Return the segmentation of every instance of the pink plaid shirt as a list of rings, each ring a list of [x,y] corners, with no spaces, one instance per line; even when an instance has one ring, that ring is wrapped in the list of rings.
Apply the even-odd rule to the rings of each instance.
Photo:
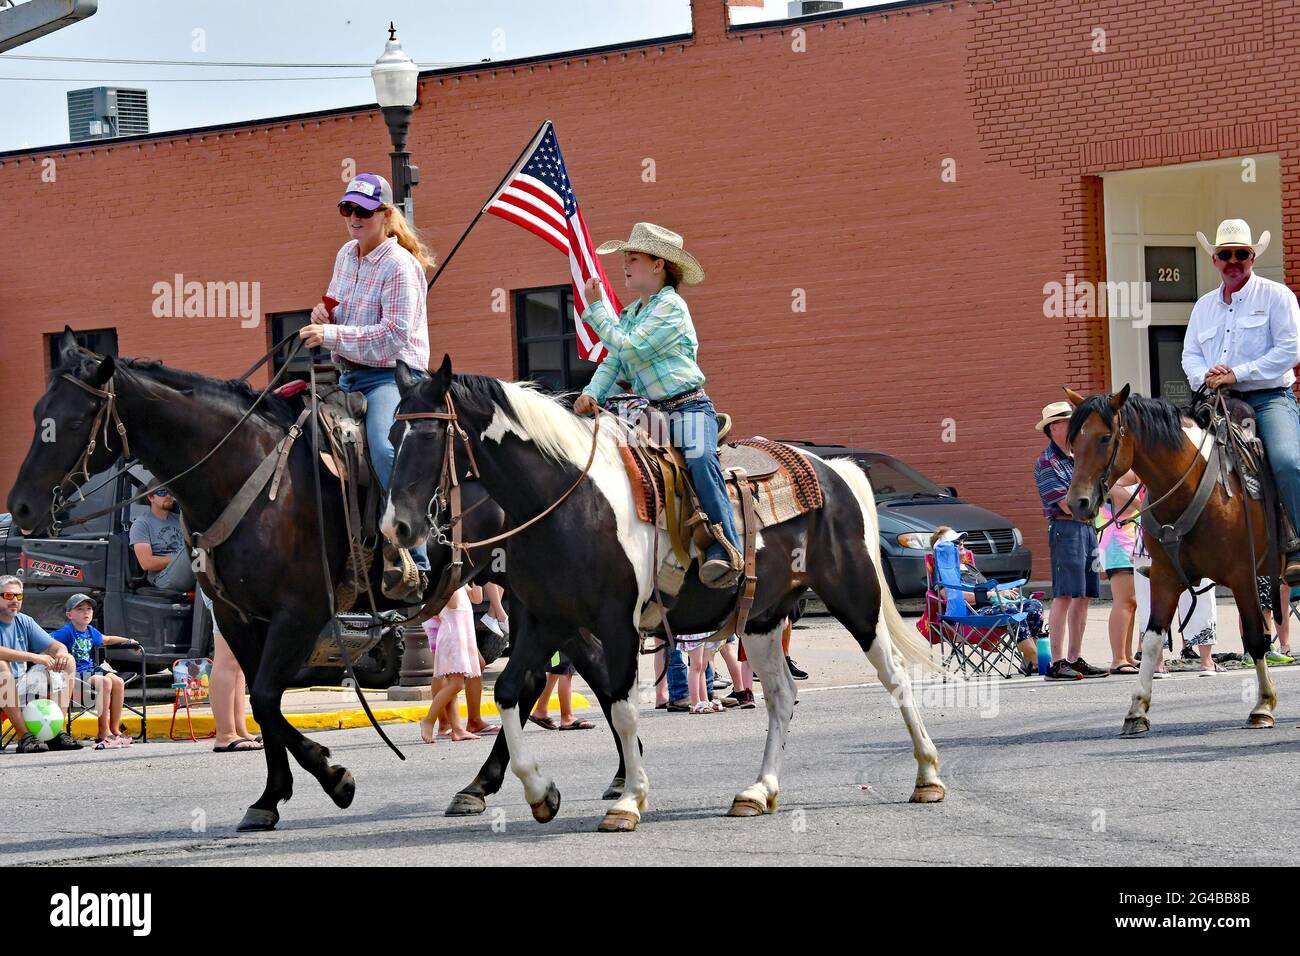
[[[340,302],[334,313],[334,323],[324,325],[323,342],[335,359],[341,357],[367,366],[392,368],[399,358],[414,369],[426,370],[429,364],[429,346],[426,305],[427,287],[424,271],[417,260],[391,236],[363,258],[358,256],[356,239],[345,243],[337,255],[332,277],[326,294]]]

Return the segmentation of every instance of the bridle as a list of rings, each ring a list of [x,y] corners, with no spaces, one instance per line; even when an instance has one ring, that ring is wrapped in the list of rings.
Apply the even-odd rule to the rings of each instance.
[[[89,442],[73,465],[54,488],[51,495],[50,523],[52,535],[56,537],[62,526],[58,519],[58,514],[69,506],[71,500],[64,495],[70,484],[74,490],[90,479],[89,464],[98,444],[97,434],[102,430],[104,447],[109,448],[109,427],[111,423],[121,440],[123,457],[130,458],[130,449],[125,426],[117,412],[114,384],[110,376],[103,389],[94,387],[67,373],[62,373],[60,377],[92,395],[103,400],[92,421]]]
[[[463,541],[463,518],[474,508],[486,501],[486,497],[469,509],[462,509],[460,475],[457,467],[455,446],[458,441],[463,444],[469,465],[469,475],[476,479],[480,476],[468,434],[460,422],[450,387],[445,396],[447,410],[403,413],[394,416],[394,421],[439,420],[447,423],[447,433],[437,486],[426,508],[426,515],[437,544],[450,546],[452,559],[444,570],[439,584],[423,613],[436,615],[460,586],[465,553],[469,550],[505,541],[549,515],[576,490],[589,474],[597,453],[600,431],[599,408],[593,426],[592,443],[589,459],[575,481],[550,505],[540,513],[509,530],[485,539],[469,542]],[[436,518],[442,513],[444,503],[449,511],[447,526],[451,533],[450,539]]]

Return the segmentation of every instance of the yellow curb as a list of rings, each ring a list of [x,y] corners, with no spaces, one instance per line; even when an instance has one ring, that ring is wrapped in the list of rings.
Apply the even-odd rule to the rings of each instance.
[[[334,711],[287,713],[286,717],[291,725],[302,730],[324,730],[347,729],[369,726],[369,720],[359,706],[354,709]],[[428,702],[398,707],[371,708],[377,722],[416,722],[427,714]],[[161,712],[149,714],[148,730],[150,739],[166,739],[172,724],[172,713],[164,703],[154,708]],[[73,721],[72,733],[75,738],[92,739],[97,735],[98,722],[95,716],[86,714]],[[192,732],[198,739],[215,733],[215,721],[210,712],[197,712],[192,717]],[[176,715],[175,731],[180,739],[189,739],[191,725],[182,709]],[[133,714],[124,714],[122,722],[130,736],[138,736],[140,731],[140,717]],[[585,711],[592,705],[583,695],[573,692],[572,701],[574,711]],[[483,716],[501,716],[494,702],[485,700],[480,708]],[[251,733],[259,732],[260,728],[252,717],[246,717],[246,726]],[[461,717],[468,717],[467,708],[462,698],[458,707]],[[558,697],[553,695],[548,707],[559,710]]]

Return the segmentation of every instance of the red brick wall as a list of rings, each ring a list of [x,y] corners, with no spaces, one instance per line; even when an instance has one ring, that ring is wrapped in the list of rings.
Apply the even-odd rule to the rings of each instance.
[[[553,118],[590,227],[599,242],[646,218],[679,230],[707,269],[708,282],[686,292],[702,339],[701,359],[718,406],[735,414],[737,431],[886,449],[1021,524],[1045,574],[1045,543],[1031,471],[1043,439],[1031,427],[1064,383],[1088,390],[1106,387],[1105,322],[1044,319],[1042,284],[1065,276],[1104,278],[1099,172],[1271,150],[1282,152],[1285,232],[1297,216],[1297,73],[1295,0],[1267,0],[1226,15],[1220,3],[1102,1],[1079,8],[1046,0],[943,3],[819,20],[794,28],[727,31],[722,0],[696,0],[694,40],[426,77],[410,140],[425,182],[416,191],[417,221],[443,255],[542,119]],[[323,290],[343,231],[334,211],[344,159],[386,173],[388,136],[377,112],[0,159],[0,182],[22,239],[9,243],[0,295],[0,396],[25,416],[45,382],[43,332],[116,326],[123,354],[153,356],[213,374],[236,375],[269,345],[266,329],[243,330],[234,319],[154,319],[151,286],[181,271],[187,279],[261,282],[263,313],[310,307]],[[507,376],[514,372],[513,316],[492,312],[493,290],[563,284],[569,277],[563,257],[517,227],[485,217],[436,287],[428,303],[435,362],[446,349],[460,368]],[[0,489],[8,489],[31,436],[24,424],[0,453]],[[1107,52],[1089,53],[1094,26],[1107,30]],[[1300,277],[1297,243],[1287,242],[1287,273]],[[1245,95],[1227,102],[1218,91],[1229,76]],[[41,160],[53,157],[58,181],[43,184]],[[807,313],[790,311],[794,289],[805,290]],[[941,181],[944,160],[956,161],[957,181]],[[645,159],[654,160],[657,182],[641,180]],[[942,441],[945,419],[955,420],[956,442]]]

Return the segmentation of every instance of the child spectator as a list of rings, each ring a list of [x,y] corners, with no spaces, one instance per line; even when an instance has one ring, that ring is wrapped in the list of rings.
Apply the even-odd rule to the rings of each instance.
[[[461,723],[458,708],[454,704],[468,678],[482,676],[473,620],[473,604],[482,601],[482,589],[476,585],[464,585],[454,593],[438,616],[434,662],[433,696],[426,716],[420,720],[421,736],[425,743],[434,743],[438,716],[451,704],[448,716],[451,722],[450,738],[454,741],[479,739],[479,735],[467,731]]]
[[[93,659],[94,647],[122,645],[140,648],[137,641],[118,636],[105,636],[91,624],[96,603],[89,595],[78,593],[71,596],[64,605],[67,622],[50,636],[65,646],[75,661],[78,687],[81,694],[89,685],[98,716],[98,730],[94,750],[116,749],[129,746],[134,742],[130,736],[120,733],[124,694],[124,682],[107,664],[96,664]]]

